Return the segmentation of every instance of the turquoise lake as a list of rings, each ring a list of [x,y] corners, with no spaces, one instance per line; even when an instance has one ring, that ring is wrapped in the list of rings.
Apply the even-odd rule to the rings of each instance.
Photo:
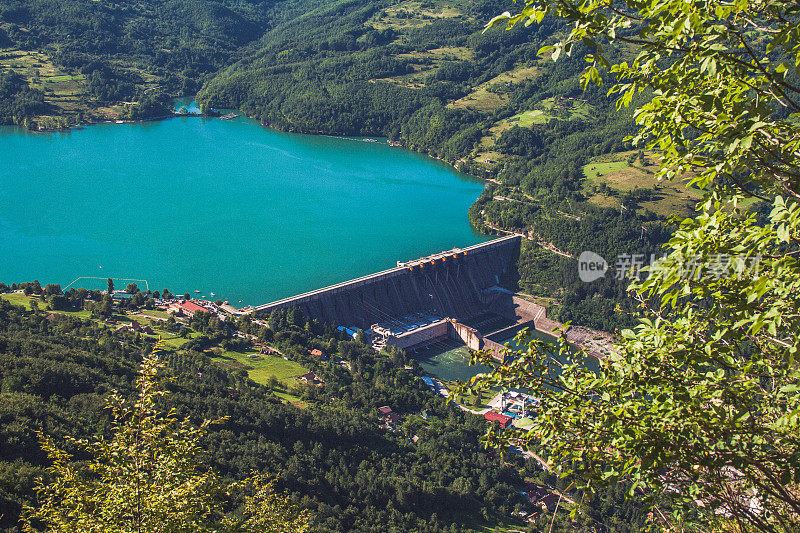
[[[67,285],[78,277],[146,279],[152,291],[168,288],[174,293],[201,291],[202,295],[228,299],[233,305],[259,304],[396,266],[396,262],[487,240],[468,225],[467,210],[484,188],[480,182],[426,156],[379,142],[276,132],[245,118],[228,120],[183,117],[154,122],[131,124],[102,124],[62,133],[35,134],[11,127],[0,128],[0,282],[34,281]],[[105,281],[86,279],[74,286],[105,288]]]

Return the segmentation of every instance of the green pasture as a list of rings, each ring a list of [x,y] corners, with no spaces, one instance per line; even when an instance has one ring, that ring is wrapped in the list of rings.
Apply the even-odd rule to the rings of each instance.
[[[260,384],[265,384],[273,376],[286,385],[293,383],[293,378],[308,373],[308,369],[293,361],[287,360],[280,356],[268,355],[262,355],[255,353],[244,353],[232,351],[225,351],[214,357],[215,362],[224,367],[235,368],[245,368],[248,372],[249,378]]]

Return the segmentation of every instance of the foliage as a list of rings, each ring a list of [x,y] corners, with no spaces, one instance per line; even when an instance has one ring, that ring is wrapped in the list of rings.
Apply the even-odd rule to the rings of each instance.
[[[590,3],[529,1],[519,15],[501,14],[492,23],[538,22],[553,13],[575,23],[566,40],[549,49],[554,60],[573,51],[579,42],[589,50],[582,83],[601,82],[598,67],[610,67],[603,53],[605,41],[622,42],[641,48],[635,61],[611,66],[619,81],[610,91],[625,106],[640,89],[651,88],[655,98],[635,112],[641,129],[635,139],[661,155],[660,177],[673,178],[694,166],[699,170],[690,181],[705,190],[697,218],[684,220],[669,242],[670,255],[650,268],[649,278],[631,287],[643,309],[640,326],[623,332],[616,352],[592,372],[582,353],[571,355],[564,344],[559,354],[570,362],[559,366],[549,349],[534,340],[505,367],[478,380],[477,386],[506,386],[530,389],[542,398],[542,409],[525,441],[540,441],[558,470],[581,475],[589,487],[625,479],[632,481],[631,493],[668,494],[677,505],[672,519],[659,515],[661,527],[713,528],[791,532],[800,518],[800,371],[796,359],[800,339],[798,246],[800,242],[800,132],[796,121],[800,51],[800,9],[795,2],[649,1],[621,3],[610,0]],[[743,195],[768,200],[773,207],[769,216],[756,216],[738,208]],[[490,442],[505,443],[512,435],[489,432]]]
[[[0,69],[0,124],[6,124],[27,125],[26,119],[46,110],[47,106],[44,102],[44,95],[39,91],[28,87],[17,73]]]
[[[157,378],[158,369],[164,366],[157,358],[164,348],[156,344],[154,351],[143,360],[137,379],[138,396],[132,405],[115,392],[106,402],[111,412],[111,439],[80,440],[66,437],[81,456],[90,458],[87,463],[75,464],[71,455],[62,449],[49,437],[43,437],[42,446],[53,463],[47,470],[50,481],[39,480],[36,487],[37,504],[25,507],[23,518],[24,531],[35,532],[42,523],[47,531],[68,532],[134,531],[139,532],[248,531],[255,526],[260,531],[301,532],[306,529],[307,516],[296,509],[282,496],[275,494],[272,486],[263,475],[246,480],[242,484],[254,488],[241,512],[241,517],[220,519],[223,489],[219,477],[201,463],[201,441],[209,422],[196,428],[170,411],[165,414],[157,402],[165,393]]]

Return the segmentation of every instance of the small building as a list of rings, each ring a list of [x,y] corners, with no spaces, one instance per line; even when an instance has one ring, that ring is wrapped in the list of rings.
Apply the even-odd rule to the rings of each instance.
[[[181,316],[193,317],[196,312],[209,312],[207,309],[188,300],[182,300],[180,301],[171,303],[168,307],[167,312]]]
[[[495,411],[490,410],[484,414],[485,421],[494,422],[498,422],[502,429],[506,429],[510,424],[513,419],[510,417],[502,414]]]
[[[379,413],[380,415],[385,417],[390,415],[391,413],[392,415],[392,411],[391,407],[387,406],[383,406],[378,408]]]
[[[132,299],[134,295],[125,291],[120,290],[118,291],[114,291],[111,295],[113,299],[118,300],[130,300]]]
[[[259,343],[253,343],[259,349],[259,353],[263,355],[280,355],[279,351],[265,344]]]
[[[327,361],[328,357],[321,350],[317,349],[313,349],[308,351],[309,354],[314,357],[318,358],[323,361]]]
[[[314,372],[307,372],[309,373],[299,376],[297,379],[303,383],[312,384],[318,387],[324,385],[324,381],[319,378]]]

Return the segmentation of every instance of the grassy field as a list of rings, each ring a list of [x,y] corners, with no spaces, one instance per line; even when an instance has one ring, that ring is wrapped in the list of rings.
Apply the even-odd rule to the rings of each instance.
[[[157,320],[152,320],[151,317],[143,313],[135,315],[124,315],[116,314],[112,316],[112,319],[119,323],[129,323],[135,321],[143,325],[150,325],[156,332],[166,343],[171,349],[178,349],[188,342],[192,339],[200,336],[200,333],[192,332],[188,337],[184,338],[159,328],[161,322]],[[29,297],[21,293],[7,293],[0,294],[0,298],[8,301],[14,305],[21,306],[27,310],[31,310],[31,300],[39,301],[38,299]],[[67,311],[59,310],[49,312],[71,316],[83,319],[88,319],[92,318],[91,312],[87,310],[73,311]],[[146,311],[155,316],[166,315],[165,312],[157,311]],[[45,309],[45,303],[39,302],[39,306],[41,310]],[[116,327],[113,323],[110,327]]]
[[[544,112],[546,111],[539,109],[533,109],[535,110],[526,111],[506,120],[509,123],[521,127],[530,127],[535,124],[544,124],[552,117]]]
[[[176,350],[180,348],[194,338],[199,337],[201,333],[193,332],[185,338],[160,330],[154,330],[159,334],[161,338],[167,346],[171,348]]]
[[[614,161],[612,162],[602,162],[590,163],[584,166],[583,171],[586,177],[596,183],[602,183],[604,180],[599,179],[608,174],[613,173],[630,167],[626,161]]]
[[[473,59],[475,55],[474,51],[464,47],[444,47],[423,51],[416,51],[396,55],[400,59],[410,60],[409,64],[415,71],[410,73],[391,77],[373,79],[372,82],[378,81],[394,83],[406,87],[414,89],[422,88],[425,84],[425,78],[434,73],[442,66],[450,62]]]
[[[171,315],[165,311],[163,311],[156,309],[152,310],[142,310],[138,316],[149,317],[162,318],[166,319]]]
[[[620,206],[618,194],[638,189],[650,189],[654,191],[653,199],[639,202],[640,207],[651,211],[659,215],[666,216],[674,215],[691,216],[694,206],[700,195],[699,191],[686,187],[681,181],[660,182],[654,177],[658,167],[649,156],[645,156],[644,161],[636,158],[631,165],[627,159],[635,152],[624,152],[595,158],[582,168],[586,177],[585,190],[590,197],[589,201],[598,206],[616,208]],[[611,194],[600,192],[597,187],[602,184],[607,186],[614,192]]]
[[[424,1],[414,0],[407,0],[379,12],[369,24],[376,29],[380,30],[390,28],[397,30],[422,27],[429,24],[435,20],[440,19],[461,17],[462,13],[453,6],[433,0]]]
[[[46,304],[38,300],[38,298],[32,298],[20,293],[8,293],[4,294],[0,294],[0,298],[10,302],[11,304],[25,308],[27,310],[31,310],[31,301],[36,300],[39,305],[39,309],[44,310]],[[77,317],[83,319],[91,317],[91,311],[82,310],[80,311],[50,311],[54,313],[67,315]]]
[[[521,65],[510,71],[501,74],[479,85],[473,89],[471,93],[460,99],[448,104],[448,107],[455,108],[466,108],[488,113],[493,111],[501,107],[507,103],[508,97],[504,94],[499,94],[490,90],[492,88],[498,88],[507,87],[536,77],[538,70],[536,66],[527,66]]]
[[[20,50],[16,48],[0,48],[0,70],[10,70],[20,75],[30,87],[44,92],[44,101],[51,106],[47,114],[37,117],[37,123],[47,129],[56,129],[79,121],[79,113],[83,114],[83,119],[116,119],[123,110],[121,105],[100,106],[86,90],[85,75],[77,72],[69,72],[55,65],[48,55],[40,51],[30,50]],[[134,73],[143,80],[142,88],[157,86],[160,82],[157,76],[118,61],[111,61],[119,69]]]
[[[295,362],[284,359],[280,356],[264,355],[253,353],[243,353],[231,351],[225,351],[214,357],[215,362],[224,367],[233,368],[246,368],[250,379],[261,384],[266,384],[273,375],[285,385],[295,384],[295,377],[308,373],[308,369]]]
[[[474,400],[477,395],[471,394],[456,397],[456,401],[461,404],[471,409],[478,409],[485,408],[487,403],[495,396],[497,395],[497,391],[489,390],[481,391],[481,406],[474,406]],[[446,384],[448,389],[451,390],[456,386],[456,382],[447,382]]]
[[[591,105],[581,100],[562,98],[557,100],[554,98],[549,98],[539,103],[535,109],[525,111],[500,122],[514,126],[525,127],[530,127],[535,124],[544,124],[553,119],[563,120],[580,119],[587,120],[591,118],[593,109]]]
[[[0,54],[0,69],[9,69],[22,76],[27,82],[30,87],[40,90],[45,94],[45,102],[52,105],[61,113],[74,113],[88,106],[88,97],[84,83],[85,78],[84,74],[66,72],[55,65],[46,54],[42,52],[12,49],[1,49]]]
[[[522,113],[496,123],[489,129],[489,133],[480,139],[478,146],[472,155],[474,160],[491,166],[503,158],[503,154],[493,150],[496,142],[502,134],[516,126],[523,127],[529,127],[533,124],[543,123],[550,119],[542,110],[534,110]]]
[[[82,319],[87,319],[91,318],[91,311],[85,310],[79,311],[51,311],[54,313],[66,315],[71,316]]]
[[[21,293],[6,293],[4,294],[0,294],[0,298],[4,299],[14,305],[22,307],[30,311],[31,307],[30,302],[31,298]]]
[[[298,397],[284,392],[272,391],[273,393],[284,401],[297,407],[301,409],[305,408],[308,405]]]
[[[515,127],[530,127],[535,124],[543,124],[553,119],[566,120],[577,118],[587,120],[591,118],[592,112],[592,106],[581,100],[548,98],[539,103],[535,108],[496,122],[480,140],[478,146],[471,156],[474,160],[491,166],[498,162],[503,156],[493,150],[496,142],[502,133]],[[481,86],[467,96],[448,105],[452,107],[468,107],[481,111],[488,111],[505,104],[505,96],[494,94],[485,89],[492,83],[513,83],[532,78],[536,76],[536,67],[518,68],[501,75]]]

